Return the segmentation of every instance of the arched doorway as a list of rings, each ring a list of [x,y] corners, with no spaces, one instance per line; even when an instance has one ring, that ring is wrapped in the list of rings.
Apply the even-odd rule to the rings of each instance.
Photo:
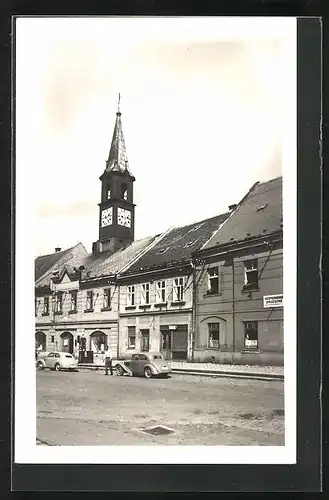
[[[99,330],[98,330],[93,332],[90,336],[90,350],[94,352],[95,353],[99,353],[104,352],[104,349],[107,344],[108,346],[108,342],[107,335],[103,332]]]
[[[35,339],[36,349],[39,351],[45,351],[46,349],[46,335],[44,332],[40,331],[37,331],[35,335]]]
[[[61,341],[61,351],[63,352],[67,352],[73,354],[73,336],[71,332],[64,332],[60,335]]]

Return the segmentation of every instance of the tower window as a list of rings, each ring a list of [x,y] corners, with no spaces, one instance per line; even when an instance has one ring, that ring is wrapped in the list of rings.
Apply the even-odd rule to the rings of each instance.
[[[111,197],[111,191],[112,190],[108,189],[107,194],[107,199],[110,199]]]
[[[126,183],[122,183],[121,186],[121,198],[125,200],[127,200],[128,193],[127,192],[127,185]]]

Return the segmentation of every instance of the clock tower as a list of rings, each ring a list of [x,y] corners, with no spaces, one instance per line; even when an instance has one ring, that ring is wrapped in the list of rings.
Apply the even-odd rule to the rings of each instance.
[[[104,172],[100,177],[101,183],[101,201],[99,204],[99,240],[93,244],[93,253],[109,250],[116,251],[134,240],[134,210],[135,206],[133,202],[133,183],[135,179],[131,173],[129,167],[122,127],[121,113],[119,108],[120,102],[120,93],[119,100],[111,146]]]

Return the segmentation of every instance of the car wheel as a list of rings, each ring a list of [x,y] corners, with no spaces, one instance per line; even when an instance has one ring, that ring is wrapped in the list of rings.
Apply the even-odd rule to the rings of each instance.
[[[44,368],[43,364],[40,360],[37,364],[37,369],[38,371],[42,371]]]
[[[150,368],[149,367],[145,367],[144,370],[144,374],[145,378],[151,378],[152,376],[152,372]]]
[[[122,365],[121,367],[120,365],[116,367],[116,375],[119,376],[123,376],[124,372],[123,367],[122,369]]]
[[[54,367],[55,372],[56,371],[60,371],[60,367],[59,363],[56,363]]]

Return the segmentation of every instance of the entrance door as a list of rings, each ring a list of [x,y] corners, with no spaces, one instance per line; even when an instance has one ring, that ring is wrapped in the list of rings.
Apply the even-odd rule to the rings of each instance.
[[[60,337],[61,337],[61,351],[63,352],[67,352],[73,354],[73,336],[71,332],[63,332]]]
[[[45,351],[46,349],[46,336],[44,332],[43,332],[40,331],[35,334],[36,347],[38,350]]]
[[[162,331],[161,334],[161,351],[163,355],[164,359],[170,360],[172,356],[171,350],[172,342],[172,332],[170,331]]]

